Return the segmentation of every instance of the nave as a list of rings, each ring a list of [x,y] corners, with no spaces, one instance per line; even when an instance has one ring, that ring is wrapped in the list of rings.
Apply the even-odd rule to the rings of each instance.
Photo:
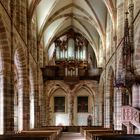
[[[99,140],[106,140],[103,135],[108,134],[114,140],[117,138],[140,134],[140,0],[0,0],[0,140],[54,140],[63,139],[83,138],[92,140],[96,137],[103,138]],[[97,126],[96,128],[83,128],[83,126]],[[123,134],[124,129],[128,135]],[[98,131],[97,127],[102,127]],[[121,134],[116,131],[122,131]],[[82,131],[79,130],[82,127]]]

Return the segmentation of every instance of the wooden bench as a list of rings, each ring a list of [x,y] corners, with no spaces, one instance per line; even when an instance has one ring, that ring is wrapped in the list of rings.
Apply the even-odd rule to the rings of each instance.
[[[87,133],[90,132],[94,132],[92,133],[99,132],[103,132],[101,131],[109,132],[113,132],[113,130],[109,128],[102,128],[94,129],[96,128],[91,128],[89,129],[85,129],[82,131],[82,135],[86,138]]]
[[[140,140],[140,134],[132,134],[134,135],[130,134],[132,135],[128,134],[124,135],[123,134],[121,135],[117,134],[119,135],[115,134],[117,135],[105,135],[97,136],[97,139],[95,140]]]
[[[80,128],[80,133],[84,136],[86,130],[91,130],[104,129],[102,126],[89,126],[91,127],[87,126],[83,126],[81,127]]]
[[[17,135],[33,136],[47,136],[45,135],[51,134],[49,139],[54,140],[58,140],[61,132],[59,131],[61,130],[33,130],[35,131],[31,130],[29,131],[23,131]]]
[[[102,136],[105,135],[103,136],[107,135],[111,135],[112,136],[117,135],[121,135],[123,134],[119,132],[121,131],[118,132],[110,131],[89,131],[88,133],[87,131],[86,140],[98,140],[99,135],[100,136]]]
[[[28,131],[22,131],[22,133],[30,133],[28,132],[33,133],[42,133],[40,134],[44,133],[43,134],[47,132],[52,132],[56,133],[57,137],[58,140],[60,136],[63,129],[62,127],[54,126],[47,126],[49,127],[45,127],[41,128],[43,127],[39,128],[35,128]]]
[[[47,127],[34,128],[30,130],[47,130],[50,129],[48,130],[56,129],[60,129],[62,131],[63,130],[63,126],[45,126]]]
[[[31,135],[27,134],[29,135],[25,134],[27,135],[24,134],[20,134],[8,135],[0,135],[0,140],[55,140],[55,133],[51,132],[48,133],[44,134],[46,135],[37,135],[33,134],[35,135],[29,134]]]
[[[58,140],[60,136],[62,129],[62,127],[52,126],[48,126],[50,127],[36,128],[32,129],[28,131],[22,131],[19,133],[8,135],[0,135],[0,140]]]
[[[112,133],[113,135],[113,131],[111,130],[89,130],[85,132],[84,137],[89,140],[92,140],[95,134],[99,134]]]

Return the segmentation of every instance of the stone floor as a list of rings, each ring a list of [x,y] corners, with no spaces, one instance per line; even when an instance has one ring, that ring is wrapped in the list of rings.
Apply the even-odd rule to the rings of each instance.
[[[82,137],[80,133],[68,132],[63,132],[60,138],[60,140],[85,140],[85,138],[83,136]]]

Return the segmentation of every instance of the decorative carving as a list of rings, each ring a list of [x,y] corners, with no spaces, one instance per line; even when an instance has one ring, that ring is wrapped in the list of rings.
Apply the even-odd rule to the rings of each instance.
[[[140,111],[130,106],[123,106],[122,109],[122,121],[125,122],[131,122],[134,123],[132,122],[136,123],[140,123]]]
[[[136,76],[134,72],[133,61],[134,46],[133,43],[134,43],[133,40],[134,35],[133,34],[133,21],[132,23],[133,19],[133,3],[131,3],[129,8],[130,12],[130,18],[131,16],[130,21],[131,19],[130,24],[131,22],[130,29],[129,27],[128,16],[127,18],[128,12],[125,13],[126,15],[124,29],[124,37],[122,41],[123,41],[122,56],[123,68],[121,74],[120,72],[117,78],[116,76],[115,86],[118,87],[124,87],[130,89],[131,89],[132,85],[136,82]]]

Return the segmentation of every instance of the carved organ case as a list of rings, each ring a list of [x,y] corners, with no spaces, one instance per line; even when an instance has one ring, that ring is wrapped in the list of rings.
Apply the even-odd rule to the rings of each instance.
[[[70,30],[70,31],[60,37],[55,40],[55,64],[64,68],[66,78],[67,76],[72,76],[77,77],[78,75],[78,71],[81,69],[87,69],[88,65],[87,56],[88,41],[80,34],[75,32],[72,30]]]

